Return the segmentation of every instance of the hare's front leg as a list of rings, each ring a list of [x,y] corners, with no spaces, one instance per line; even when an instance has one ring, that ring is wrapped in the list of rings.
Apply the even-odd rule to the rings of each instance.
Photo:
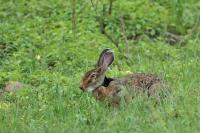
[[[120,91],[119,90],[117,87],[111,86],[106,87],[102,86],[101,86],[95,90],[94,93],[93,93],[96,99],[102,101],[106,101],[113,106],[117,106],[119,104],[120,100],[120,97],[116,94]]]
[[[105,86],[101,86],[99,87],[95,90],[93,94],[94,94],[94,95],[97,100],[101,100],[101,101],[106,99],[107,98],[108,98],[111,93],[111,89],[104,87]]]

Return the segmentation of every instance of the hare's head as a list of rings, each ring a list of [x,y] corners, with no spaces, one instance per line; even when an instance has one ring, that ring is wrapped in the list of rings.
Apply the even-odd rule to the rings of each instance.
[[[87,72],[86,73],[83,77],[80,83],[80,89],[84,91],[88,91],[89,92],[94,90],[98,87],[102,85],[104,82],[105,77],[105,73],[108,68],[112,63],[114,60],[114,55],[112,50],[110,49],[104,49],[101,53],[99,57],[99,59],[97,63],[96,68],[93,69]]]

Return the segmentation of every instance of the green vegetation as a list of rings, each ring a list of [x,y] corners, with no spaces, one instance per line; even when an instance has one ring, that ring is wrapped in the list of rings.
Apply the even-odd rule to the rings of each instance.
[[[97,0],[73,0],[69,1],[65,0],[44,0],[40,1],[30,0],[0,0],[0,92],[8,81],[19,81],[30,86],[17,92],[5,93],[0,96],[0,132],[114,132],[144,132],[148,133],[152,132],[181,133],[185,132],[198,133],[200,129],[200,31],[200,16],[199,12],[200,8],[200,0],[113,0],[111,14],[108,13],[109,5],[109,0],[100,1],[96,4]],[[155,105],[153,101],[140,96],[133,99],[132,103],[127,105],[123,105],[118,109],[107,107],[95,100],[90,94],[84,93],[78,88],[81,77],[87,70],[91,69],[96,62],[99,54],[101,50],[108,47],[113,48],[115,52],[116,59],[108,73],[109,76],[120,76],[125,74],[129,71],[136,72],[144,72],[157,74],[168,82],[173,93],[162,103]],[[104,4],[105,10],[103,17],[102,8]],[[102,34],[102,30],[107,33]]]

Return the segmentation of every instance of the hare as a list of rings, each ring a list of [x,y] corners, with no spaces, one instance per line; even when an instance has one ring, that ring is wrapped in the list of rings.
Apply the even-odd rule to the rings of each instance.
[[[99,59],[95,68],[87,72],[86,73],[83,77],[80,83],[80,89],[87,92],[92,92],[96,99],[102,101],[106,100],[107,101],[112,105],[119,105],[123,98],[125,101],[129,101],[132,97],[131,93],[132,94],[134,94],[138,91],[141,91],[147,93],[149,97],[150,96],[154,94],[157,90],[158,89],[163,87],[164,83],[160,78],[155,75],[151,74],[137,73],[130,74],[123,77],[117,78],[112,78],[106,77],[105,73],[109,66],[113,63],[114,59],[114,54],[112,50],[107,48],[102,51],[99,57]]]

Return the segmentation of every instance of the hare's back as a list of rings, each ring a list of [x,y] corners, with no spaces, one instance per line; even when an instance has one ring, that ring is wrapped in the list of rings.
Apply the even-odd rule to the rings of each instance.
[[[133,74],[127,77],[127,81],[131,83],[133,85],[138,87],[147,88],[151,87],[153,84],[161,83],[162,81],[158,76],[151,74],[147,74],[139,73],[137,74]]]
[[[163,81],[157,76],[152,74],[137,73],[135,74],[131,74],[126,76],[122,78],[117,78],[119,79],[115,80],[115,83],[121,84],[125,86],[133,88],[138,87],[136,88],[150,89],[152,85],[153,86],[155,84],[162,84]]]

